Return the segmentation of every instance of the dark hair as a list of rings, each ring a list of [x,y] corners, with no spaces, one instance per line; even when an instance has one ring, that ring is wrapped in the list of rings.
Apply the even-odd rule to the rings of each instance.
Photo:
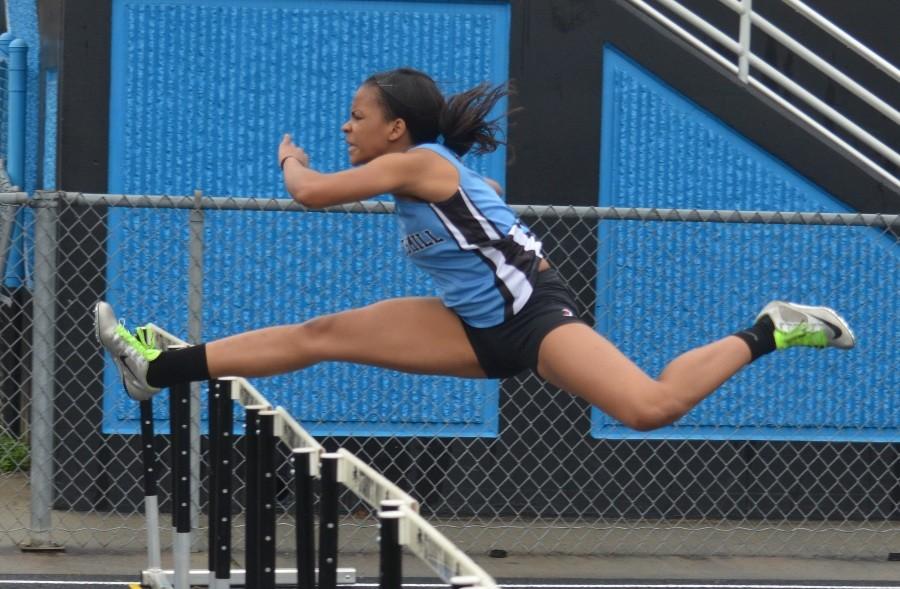
[[[486,120],[491,110],[508,92],[506,85],[493,86],[487,82],[445,99],[433,79],[423,72],[410,68],[400,68],[371,75],[363,84],[378,88],[379,100],[388,118],[400,118],[404,120],[414,144],[436,142],[441,135],[444,145],[461,157],[474,148],[475,154],[492,152],[504,142],[497,137],[501,129],[499,119]]]

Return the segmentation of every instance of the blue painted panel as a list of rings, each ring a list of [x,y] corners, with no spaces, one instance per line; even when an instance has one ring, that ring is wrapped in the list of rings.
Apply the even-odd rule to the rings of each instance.
[[[58,71],[54,68],[45,70],[45,99],[43,125],[43,147],[44,153],[41,185],[44,190],[55,190],[56,169],[57,133],[58,98]]]
[[[860,341],[853,352],[798,350],[769,355],[743,371],[673,426],[650,434],[630,431],[595,409],[591,434],[599,438],[732,439],[895,441],[900,438],[900,347],[895,330],[900,314],[900,255],[896,241],[868,228],[738,225],[703,223],[604,222],[599,233],[597,327],[650,374],[659,374],[667,361],[682,352],[750,325],[759,309],[772,298],[831,305],[845,315]],[[600,205],[615,206],[840,212],[848,210],[837,200],[673,90],[613,48],[604,49],[603,122]]]
[[[114,0],[110,151],[110,192],[189,195],[196,187],[208,194],[285,197],[275,152],[282,133],[291,132],[319,170],[332,171],[348,166],[341,128],[356,88],[372,72],[407,65],[431,72],[445,93],[453,94],[485,80],[501,83],[508,75],[509,6],[504,2],[250,1]],[[396,296],[434,294],[433,284],[404,260],[392,216],[216,212],[207,214],[203,330],[205,340],[265,325],[287,323]],[[273,402],[285,405],[315,434],[494,436],[497,431],[497,382],[400,375],[379,369],[331,364],[256,383]],[[180,335],[187,331],[187,214],[116,210],[110,213],[109,299],[123,316],[137,322],[153,321]],[[137,431],[137,405],[123,398],[110,366],[106,370],[105,431]],[[476,169],[503,182],[506,155],[503,150],[466,162]],[[163,249],[151,253],[148,242]],[[166,412],[161,399],[158,416]]]

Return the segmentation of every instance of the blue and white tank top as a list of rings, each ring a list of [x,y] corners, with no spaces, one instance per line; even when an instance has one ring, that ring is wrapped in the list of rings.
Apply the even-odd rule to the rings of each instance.
[[[403,248],[413,263],[430,275],[438,287],[443,303],[458,314],[467,324],[479,328],[495,326],[509,319],[521,310],[532,294],[542,253],[540,242],[481,176],[463,165],[452,151],[439,144],[423,144],[415,147],[430,150],[447,159],[459,172],[459,185],[456,192],[447,200],[437,203],[395,197]]]

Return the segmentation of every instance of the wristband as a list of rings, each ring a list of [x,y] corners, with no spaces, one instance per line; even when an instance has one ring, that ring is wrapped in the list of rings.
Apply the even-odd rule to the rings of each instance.
[[[298,161],[299,163],[299,159],[292,155],[288,155],[281,159],[280,166],[282,173],[284,170],[284,166],[287,160],[292,158]]]

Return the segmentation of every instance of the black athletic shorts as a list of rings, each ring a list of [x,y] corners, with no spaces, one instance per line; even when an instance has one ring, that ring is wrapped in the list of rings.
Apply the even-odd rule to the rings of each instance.
[[[462,322],[467,335],[482,368],[489,378],[507,378],[529,369],[536,369],[540,345],[544,337],[557,326],[576,322],[585,323],[579,318],[574,298],[567,286],[553,268],[539,272],[534,291],[525,306],[511,319],[499,325],[487,328],[476,328]]]

